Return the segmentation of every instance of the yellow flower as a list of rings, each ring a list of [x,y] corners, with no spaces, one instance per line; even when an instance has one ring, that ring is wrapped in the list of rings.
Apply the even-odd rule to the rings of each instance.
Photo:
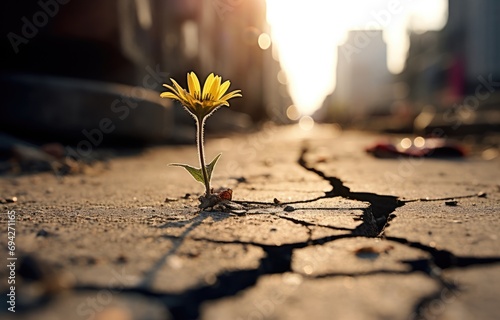
[[[201,119],[208,115],[219,107],[224,105],[229,107],[228,99],[238,97],[242,97],[241,90],[235,90],[226,94],[231,82],[228,80],[221,84],[222,80],[221,76],[215,75],[212,72],[206,79],[202,91],[198,78],[194,72],[187,73],[188,92],[182,88],[174,79],[170,79],[174,86],[162,84],[172,92],[164,92],[159,95],[163,98],[170,98],[178,101],[197,117]]]

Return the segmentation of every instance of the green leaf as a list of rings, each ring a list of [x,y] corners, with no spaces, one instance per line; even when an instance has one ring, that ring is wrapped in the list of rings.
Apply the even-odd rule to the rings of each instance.
[[[168,165],[172,166],[176,166],[185,168],[192,176],[195,180],[203,184],[204,184],[204,180],[202,171],[201,170],[201,169],[190,166],[185,164],[173,163]]]
[[[218,154],[212,161],[211,163],[210,163],[206,166],[207,170],[208,178],[210,182],[213,170],[217,162],[221,155],[222,154]]]
[[[176,166],[185,168],[191,175],[195,180],[203,184],[205,184],[203,174],[201,168],[196,168],[189,165],[177,163],[168,164],[171,166]],[[206,166],[208,178],[209,182],[211,179],[212,173],[215,166],[217,162],[221,155],[222,154],[218,154],[212,161],[212,162],[207,165]]]

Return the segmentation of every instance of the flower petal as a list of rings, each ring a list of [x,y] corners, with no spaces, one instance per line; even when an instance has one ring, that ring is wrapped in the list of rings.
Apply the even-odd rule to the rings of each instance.
[[[216,98],[218,94],[221,81],[221,77],[219,76],[215,76],[215,77],[210,88],[209,95],[210,93],[209,99],[214,100],[216,100]]]
[[[196,100],[190,93],[186,92],[185,91],[185,95],[187,100],[191,105],[195,105],[196,101]]]
[[[215,99],[219,100],[224,94],[228,89],[230,85],[230,81],[228,80],[221,85],[218,91],[218,93]]]
[[[226,101],[232,98],[238,97],[242,97],[241,93],[241,90],[236,90],[227,94],[220,99]]]
[[[175,80],[171,78],[172,85],[164,84],[162,85],[170,91],[160,93],[160,97],[173,99],[178,101],[194,116],[199,120],[209,115],[222,106],[229,106],[228,100],[237,97],[242,97],[241,90],[235,90],[226,94],[231,84],[231,82],[227,80],[222,83],[222,77],[213,73],[208,75],[203,86],[203,90],[200,90],[200,83],[196,74],[192,71],[187,74],[187,89],[182,88]]]
[[[170,78],[170,79],[174,85],[177,90],[178,95],[183,99],[187,99],[186,98],[184,94],[185,92],[184,90],[174,79]]]
[[[169,85],[165,84],[162,85],[167,88],[173,92],[174,94],[179,95],[178,91],[176,91],[178,90]]]
[[[206,79],[204,85],[201,99],[205,99],[206,95],[208,94],[210,89],[212,85],[212,83],[214,79],[215,78],[213,73],[211,73]]]
[[[188,84],[189,92],[192,96],[196,98],[200,95],[201,95],[200,84],[198,79],[195,73],[193,72],[189,73],[188,72],[187,80],[188,78]]]
[[[228,102],[224,100],[217,100],[215,104],[219,106],[223,106],[223,105],[228,107],[230,106]]]
[[[161,98],[169,98],[177,100],[181,101],[180,100],[180,98],[175,94],[171,92],[162,92],[160,95]]]

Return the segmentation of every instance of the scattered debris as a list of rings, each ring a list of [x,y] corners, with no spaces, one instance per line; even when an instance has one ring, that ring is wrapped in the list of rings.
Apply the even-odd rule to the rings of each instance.
[[[0,196],[0,203],[3,204],[12,203],[16,203],[18,200],[18,198],[14,196],[13,197],[7,198],[1,198]]]
[[[23,304],[28,305],[32,305],[40,302],[47,298],[48,295],[56,294],[73,287],[75,283],[74,277],[69,273],[58,270],[51,265],[38,259],[31,255],[27,255],[20,258],[18,274],[23,284]]]
[[[40,148],[41,151],[56,158],[57,159],[62,159],[66,156],[66,151],[63,145],[59,143],[49,143],[42,145]]]
[[[99,262],[95,257],[89,256],[73,256],[69,258],[69,262],[74,265],[87,266],[95,265]]]
[[[223,200],[232,200],[232,189],[226,188],[228,189],[221,190],[218,194],[219,198]]]
[[[212,199],[216,199],[211,201],[218,201],[218,202],[205,208],[201,208],[205,211],[208,212],[214,211],[219,212],[223,212],[232,213],[241,216],[247,215],[246,214],[248,210],[242,205],[235,202],[229,200],[225,200],[218,198],[214,197],[217,195],[213,194],[211,198]]]
[[[246,209],[246,205],[241,204],[231,201],[222,201],[223,204],[228,208],[234,210],[244,210]]]
[[[395,248],[391,245],[387,245],[389,246],[381,247],[376,247],[370,246],[358,248],[359,249],[354,250],[354,254],[359,258],[364,259],[374,259],[378,258],[379,255],[383,253],[387,253]]]
[[[247,211],[248,210],[231,210],[231,213],[236,214],[234,215],[242,216],[246,215]]]
[[[240,177],[233,178],[239,183],[246,183],[248,182],[246,178],[242,176]]]
[[[128,262],[128,258],[124,255],[122,254],[118,256],[115,261],[118,264],[124,264]]]
[[[5,135],[0,133],[0,139],[4,139],[0,143],[0,152],[8,156],[8,161],[0,162],[0,172],[27,173],[51,171],[56,175],[61,176],[71,174],[87,174],[89,170],[95,172],[94,165],[98,159],[86,157],[87,158],[77,158],[67,153],[65,147],[59,143],[50,143],[39,146],[16,138]],[[109,168],[109,163],[104,159],[100,159],[103,165],[98,168]]]
[[[214,205],[212,209],[215,211],[220,212],[224,212],[226,208],[223,204],[219,203],[215,205]]]
[[[14,145],[11,149],[11,151],[14,161],[19,165],[21,170],[30,172],[49,171],[53,170],[57,171],[61,167],[62,163],[55,157],[43,151],[39,148],[32,146],[17,144],[19,145]]]
[[[326,156],[318,156],[316,160],[316,164],[325,163],[329,160],[328,159]]]
[[[401,156],[412,157],[429,157],[438,158],[465,157],[467,153],[466,153],[465,148],[457,143],[450,140],[439,138],[429,138],[425,139],[421,137],[414,138],[416,139],[405,138],[400,141],[394,142],[379,142],[366,148],[365,151],[378,158],[396,158]]]
[[[232,199],[232,189],[227,188],[223,188],[218,191],[207,196],[203,195],[198,198],[200,202],[199,208],[201,209],[205,209],[205,210],[210,207],[213,207],[221,202],[226,201],[231,201]]]
[[[38,231],[36,235],[38,237],[47,237],[51,235],[49,232],[44,229],[42,229]]]
[[[205,210],[221,201],[221,200],[216,194],[212,194],[208,196],[200,196],[199,199],[200,203],[199,208],[201,209],[205,209]]]

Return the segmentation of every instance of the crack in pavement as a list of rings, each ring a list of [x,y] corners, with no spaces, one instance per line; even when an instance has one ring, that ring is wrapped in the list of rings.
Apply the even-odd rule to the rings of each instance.
[[[316,227],[327,228],[331,230],[345,231],[349,231],[354,232],[354,229],[345,228],[332,226],[328,225],[324,225],[313,223],[290,217],[281,215],[276,215],[280,218],[302,226],[306,228],[307,228],[308,238],[308,242],[312,241],[313,235],[313,231],[314,231],[313,227]]]
[[[323,172],[314,167],[308,166],[305,157],[308,149],[304,146],[297,163],[305,169],[314,173],[332,185],[332,190],[328,192],[322,197],[318,199],[331,198],[339,196],[348,199],[360,201],[369,202],[371,212],[376,221],[379,228],[379,237],[391,241],[397,242],[406,246],[419,249],[430,254],[432,259],[407,260],[402,262],[410,265],[411,269],[410,273],[419,271],[423,272],[440,283],[440,289],[436,292],[421,299],[414,308],[413,319],[424,319],[426,312],[436,300],[441,299],[443,290],[448,290],[453,293],[458,290],[458,286],[451,284],[441,276],[441,270],[453,268],[461,268],[469,266],[499,263],[500,257],[459,257],[446,250],[440,250],[423,244],[418,242],[413,242],[403,238],[385,236],[384,231],[394,211],[407,203],[421,201],[431,201],[450,200],[462,198],[486,197],[486,192],[480,192],[475,194],[435,199],[423,198],[405,200],[401,200],[396,196],[362,192],[353,192],[347,187],[343,183],[339,178],[328,176]]]
[[[116,291],[135,293],[153,297],[162,302],[172,315],[173,319],[199,319],[202,303],[233,296],[238,293],[255,287],[261,276],[293,272],[308,278],[317,279],[347,276],[358,277],[385,274],[407,275],[416,272],[422,272],[441,284],[438,291],[422,298],[414,307],[414,318],[422,317],[435,300],[440,298],[442,290],[457,291],[459,287],[445,280],[441,271],[447,269],[499,263],[500,257],[482,257],[458,256],[446,250],[440,250],[421,243],[402,238],[385,236],[383,230],[391,213],[408,202],[417,200],[402,201],[396,196],[362,192],[352,192],[339,178],[328,176],[323,172],[307,164],[305,158],[308,149],[303,148],[297,163],[306,170],[315,174],[329,182],[332,188],[322,196],[313,199],[289,202],[280,205],[309,203],[322,199],[338,197],[370,203],[368,208],[363,208],[363,223],[354,229],[343,228],[313,223],[292,217],[274,214],[280,218],[307,228],[309,237],[306,241],[276,245],[272,245],[249,241],[233,240],[229,241],[194,237],[189,235],[190,231],[202,222],[208,216],[203,214],[191,221],[191,225],[179,236],[164,235],[174,242],[174,248],[165,254],[148,272],[140,285],[129,288],[122,288]],[[420,259],[399,261],[411,267],[405,271],[375,270],[356,273],[330,273],[311,276],[295,272],[292,267],[294,250],[314,246],[320,246],[341,239],[360,237],[370,238],[377,237],[413,248],[418,249],[429,254],[431,259]],[[187,237],[195,241],[204,241],[224,245],[229,244],[252,245],[262,249],[264,253],[256,268],[223,271],[215,276],[215,283],[201,285],[178,293],[154,292],[150,286],[158,269],[163,266],[167,257],[178,249],[178,248]],[[350,233],[338,235],[332,235],[314,239],[312,233],[315,227],[349,231]],[[105,290],[110,290],[110,287],[88,286],[82,285],[74,287],[74,290],[83,292]],[[241,201],[241,203],[277,206],[273,203]],[[377,230],[365,229],[370,225],[377,225]]]
[[[403,261],[411,266],[416,271],[426,271],[431,270],[433,266],[437,267],[442,270],[444,269],[461,268],[481,264],[485,264],[500,263],[500,257],[490,256],[492,257],[457,256],[451,252],[446,250],[437,249],[433,247],[425,245],[419,242],[411,241],[404,238],[384,236],[381,238],[383,239],[399,243],[409,247],[419,249],[430,254],[433,259],[424,259]]]
[[[205,241],[222,245],[229,244],[251,245],[261,248],[265,253],[256,268],[224,271],[216,275],[214,284],[207,284],[192,288],[178,294],[161,293],[155,292],[143,286],[124,290],[157,297],[170,311],[174,319],[199,319],[201,305],[206,302],[225,298],[255,287],[261,276],[294,272],[292,268],[292,261],[294,250],[328,243],[341,239],[359,237],[373,237],[380,236],[385,240],[399,243],[409,247],[418,249],[430,254],[431,259],[406,260],[401,262],[410,266],[410,270],[404,271],[376,270],[360,273],[332,273],[305,277],[319,279],[346,276],[360,277],[381,274],[398,274],[405,275],[417,272],[422,272],[441,284],[440,289],[436,292],[421,299],[414,307],[414,314],[418,317],[425,314],[425,310],[438,298],[442,289],[456,290],[457,286],[453,286],[442,277],[441,270],[452,268],[460,268],[475,265],[482,265],[500,262],[500,257],[477,258],[456,256],[451,252],[430,247],[418,242],[412,242],[402,238],[384,236],[383,231],[391,214],[398,208],[413,200],[402,201],[396,196],[364,192],[352,192],[339,178],[328,176],[323,172],[313,167],[308,166],[305,160],[307,149],[303,148],[297,163],[304,169],[317,175],[328,182],[333,188],[322,196],[311,199],[287,202],[279,205],[286,205],[304,203],[310,203],[323,199],[338,197],[370,203],[368,208],[363,208],[363,223],[354,229],[350,229],[317,224],[284,215],[274,214],[278,217],[307,228],[309,237],[306,241],[277,245],[272,245],[249,241],[243,241],[233,240],[229,241],[204,238],[190,237],[193,241]],[[332,229],[350,231],[348,234],[329,236],[313,239],[312,232],[315,227],[326,227]],[[251,204],[265,206],[277,206],[276,203],[253,201],[234,201],[243,204]],[[177,236],[167,236],[174,241],[182,241],[188,234]],[[103,288],[79,287],[78,290],[99,290]],[[378,230],[370,230],[369,225],[376,225]]]
[[[383,230],[386,225],[389,215],[399,207],[403,206],[405,202],[400,201],[398,197],[390,195],[380,195],[375,193],[361,192],[352,192],[349,188],[344,185],[343,181],[336,177],[328,176],[323,172],[315,168],[308,165],[305,159],[305,156],[308,151],[307,147],[303,147],[297,163],[306,170],[314,173],[329,183],[332,188],[330,191],[326,192],[324,196],[320,197],[317,200],[321,199],[339,197],[352,200],[367,202],[370,204],[369,209],[375,220],[378,228],[378,232],[383,232]]]
[[[122,292],[138,293],[149,296],[154,296],[166,306],[172,315],[173,319],[180,320],[187,320],[198,319],[200,315],[200,308],[203,303],[211,300],[215,300],[234,295],[239,292],[253,287],[262,275],[281,274],[288,272],[293,272],[291,266],[293,249],[303,248],[313,245],[319,245],[339,239],[353,237],[353,235],[348,235],[327,236],[314,240],[281,245],[268,245],[255,242],[235,241],[224,241],[191,237],[190,239],[198,241],[205,241],[220,244],[236,244],[257,246],[263,249],[265,255],[259,261],[259,265],[253,269],[236,270],[224,272],[217,275],[215,283],[189,289],[179,294],[160,293],[149,290],[143,286],[121,289]],[[91,286],[78,286],[73,289],[80,291],[97,291],[110,288]],[[179,241],[185,238],[177,237],[170,237]]]
[[[423,298],[417,302],[413,313],[407,318],[413,320],[425,320],[436,317],[436,315],[432,315],[429,317],[428,313],[433,313],[429,311],[431,311],[436,303],[443,300],[443,298],[447,298],[449,294],[453,295],[457,295],[462,290],[460,286],[450,282],[443,281],[440,278],[440,288],[434,292]]]
[[[237,293],[254,287],[261,276],[273,274],[281,274],[289,272],[297,273],[291,268],[293,250],[316,245],[321,245],[341,239],[358,237],[357,235],[345,234],[346,235],[329,236],[306,241],[279,245],[271,245],[250,241],[230,241],[191,237],[191,240],[208,242],[222,245],[227,244],[253,245],[263,249],[265,256],[260,259],[259,266],[253,269],[227,271],[216,276],[216,281],[214,285],[207,285],[190,289],[178,295],[167,295],[168,299],[165,302],[175,319],[198,319],[201,304],[210,300],[215,300],[231,296]],[[425,313],[425,308],[429,307],[435,299],[440,297],[440,293],[445,289],[452,291],[457,290],[458,286],[450,284],[441,274],[441,270],[496,263],[500,263],[500,257],[486,257],[482,258],[457,256],[448,251],[436,249],[417,242],[412,242],[402,238],[392,237],[382,237],[386,240],[399,243],[409,247],[419,249],[430,254],[432,259],[403,260],[399,261],[410,266],[410,270],[404,271],[378,270],[356,273],[330,273],[311,276],[298,273],[307,278],[320,279],[347,276],[357,277],[381,274],[407,275],[416,272],[422,272],[440,284],[439,291],[423,298],[416,304],[414,314],[418,316]]]

